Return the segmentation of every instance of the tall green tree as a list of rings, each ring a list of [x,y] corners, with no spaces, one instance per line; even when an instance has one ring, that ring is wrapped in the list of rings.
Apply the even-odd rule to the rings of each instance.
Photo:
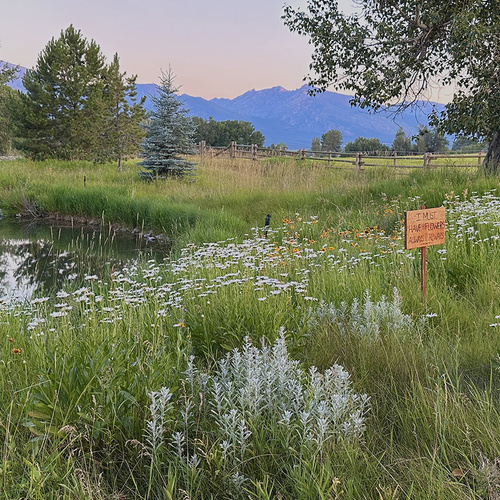
[[[392,146],[392,150],[398,152],[408,152],[412,150],[412,143],[411,138],[407,136],[402,127],[399,127],[398,131],[396,132],[394,140]]]
[[[435,129],[430,129],[426,127],[420,127],[416,140],[416,148],[418,152],[443,152],[448,151],[448,147],[449,143],[448,139],[439,130]]]
[[[103,103],[106,72],[105,60],[96,41],[87,41],[79,30],[70,25],[66,30],[62,31],[58,39],[53,38],[39,55],[35,69],[27,71],[22,81],[27,93],[21,95],[21,104],[18,114],[19,132],[23,138],[22,147],[33,158],[54,157],[64,159],[94,159],[106,117],[105,108]]]
[[[293,31],[309,37],[314,50],[310,67],[313,73],[308,77],[309,83],[321,92],[332,85],[335,89],[354,93],[351,104],[376,109],[397,103],[401,109],[426,96],[431,85],[445,85],[453,83],[457,89],[451,102],[446,105],[443,112],[431,115],[431,124],[450,134],[459,134],[488,140],[489,146],[484,169],[489,173],[498,173],[500,166],[500,80],[497,75],[500,64],[500,11],[498,0],[468,0],[444,2],[440,0],[357,0],[358,10],[353,14],[346,14],[339,9],[338,0],[308,0],[306,11],[286,6],[284,14],[285,24]]]
[[[192,118],[196,128],[194,139],[196,143],[205,141],[207,145],[217,147],[223,147],[227,146],[234,141],[238,143],[247,145],[254,144],[260,147],[264,146],[265,136],[259,131],[255,130],[255,128],[250,122],[233,120],[217,121],[211,117],[207,120],[197,117]]]
[[[362,152],[368,154],[377,154],[381,152],[387,151],[389,149],[386,145],[382,144],[378,138],[369,138],[359,137],[352,141],[346,144],[345,149],[346,152]]]
[[[161,73],[160,84],[157,88],[157,96],[153,96],[152,100],[154,108],[147,126],[147,133],[142,145],[142,155],[144,160],[138,164],[144,169],[140,173],[140,177],[151,180],[160,177],[179,177],[193,173],[195,164],[181,156],[193,153],[193,144],[194,126],[192,120],[187,117],[188,110],[184,106],[178,94],[178,88],[174,86],[174,76],[170,67],[167,73]]]
[[[103,110],[106,116],[100,142],[99,153],[103,159],[110,160],[118,162],[118,171],[122,173],[122,160],[136,154],[145,135],[142,125],[146,115],[143,105],[145,97],[139,102],[136,101],[136,74],[126,79],[126,73],[121,73],[118,54],[115,54],[113,59],[106,72],[104,96],[105,94],[104,105],[107,109]]]
[[[321,150],[326,151],[332,151],[336,152],[341,151],[342,147],[342,133],[338,130],[331,129],[322,134],[321,141]]]
[[[318,137],[313,137],[311,141],[311,151],[317,152],[321,150],[321,139]]]

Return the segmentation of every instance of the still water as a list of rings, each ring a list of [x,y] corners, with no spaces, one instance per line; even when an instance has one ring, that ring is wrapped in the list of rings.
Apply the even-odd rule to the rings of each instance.
[[[49,294],[59,290],[66,281],[82,282],[86,276],[93,275],[106,280],[112,272],[117,272],[130,265],[140,257],[153,258],[160,260],[168,255],[170,248],[166,243],[148,242],[141,236],[100,226],[77,226],[67,222],[40,219],[32,220],[5,218],[0,220],[0,300],[27,300],[35,293]]]

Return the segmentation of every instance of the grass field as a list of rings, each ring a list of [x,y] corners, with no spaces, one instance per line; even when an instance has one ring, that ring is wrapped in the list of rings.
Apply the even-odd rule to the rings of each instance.
[[[163,233],[175,243],[170,261],[143,261],[102,281],[89,274],[82,283],[68,282],[65,290],[24,303],[0,303],[0,495],[6,498],[107,498],[410,499],[494,499],[500,497],[500,215],[499,179],[452,168],[395,173],[390,167],[357,172],[331,169],[307,162],[276,158],[268,161],[202,160],[193,179],[142,182],[132,161],[120,175],[112,164],[0,162],[0,209],[6,214],[65,214]],[[423,204],[447,207],[446,245],[428,248],[427,302],[421,298],[419,252],[403,249],[404,211],[418,209]],[[267,213],[272,214],[270,228],[262,228]]]

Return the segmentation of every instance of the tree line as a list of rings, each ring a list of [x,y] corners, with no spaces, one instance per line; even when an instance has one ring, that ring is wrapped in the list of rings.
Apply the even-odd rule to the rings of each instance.
[[[375,1],[359,0],[357,15],[343,14],[335,0],[308,0],[306,11],[286,6],[283,18],[291,30],[310,37],[314,51],[309,82],[316,93],[333,86],[337,90],[353,92],[352,104],[377,111],[398,101],[400,110],[417,103],[433,82],[455,85],[456,90],[452,100],[441,113],[430,114],[431,129],[422,129],[413,141],[400,133],[396,138],[402,145],[393,149],[425,151],[437,151],[446,146],[445,132],[463,139],[465,148],[488,147],[485,163],[487,173],[498,173],[500,166],[500,84],[497,75],[500,20],[496,3],[492,1],[443,2],[435,0]],[[26,94],[8,88],[5,83],[14,76],[12,68],[0,67],[0,151],[7,151],[12,145],[33,158],[89,159],[95,161],[117,161],[120,166],[124,158],[135,155],[154,128],[151,123],[162,114],[158,109],[147,117],[142,104],[136,100],[135,76],[129,77],[121,72],[118,54],[108,65],[95,40],[88,41],[71,25],[57,39],[53,38],[39,55],[35,69],[29,70],[23,78]],[[194,142],[196,131],[206,130],[207,144],[219,144],[230,137],[238,142],[261,144],[264,140],[254,128],[230,120],[219,125],[213,119],[197,121],[198,128],[184,126],[185,114],[178,112],[176,126],[190,133],[190,140]],[[387,146],[376,144],[373,139],[359,138],[345,145],[344,150],[382,150]],[[327,131],[332,136],[313,139],[312,149],[338,148],[338,131]],[[175,111],[181,108],[174,91],[174,101],[161,101],[154,105],[174,104]],[[167,136],[162,138],[171,150],[174,145]],[[172,81],[160,82],[167,90]]]
[[[121,71],[118,53],[108,65],[98,45],[93,39],[89,41],[71,25],[56,38],[52,38],[38,56],[35,68],[27,71],[23,78],[24,93],[14,90],[6,84],[15,77],[17,68],[0,63],[0,154],[5,154],[14,149],[22,152],[34,160],[44,160],[50,158],[65,160],[90,160],[96,162],[116,161],[121,172],[123,159],[139,156],[143,157],[141,177],[149,178],[184,175],[193,171],[193,164],[181,156],[193,153],[195,143],[204,140],[210,145],[228,144],[232,141],[243,143],[263,145],[265,138],[251,123],[232,120],[218,122],[212,119],[189,118],[174,82],[173,70],[161,74],[156,96],[151,96],[154,109],[148,114],[143,106],[145,98],[137,100],[136,75],[129,77]]]
[[[395,134],[394,140],[391,146],[384,144],[377,138],[371,138],[359,137],[342,147],[342,135],[341,131],[332,129],[323,134],[321,138],[317,137],[313,138],[311,142],[311,151],[316,152],[360,152],[368,154],[375,154],[391,151],[406,153],[444,152],[449,151],[449,141],[444,134],[435,128],[430,128],[421,126],[417,134],[412,137],[407,135],[401,126]],[[487,148],[487,144],[483,141],[462,137],[457,137],[452,143],[451,151],[474,152],[479,151]]]

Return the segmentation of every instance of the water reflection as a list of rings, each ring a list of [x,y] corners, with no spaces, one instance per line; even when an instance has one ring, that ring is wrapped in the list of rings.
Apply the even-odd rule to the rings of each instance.
[[[109,279],[110,273],[121,270],[142,255],[159,259],[163,259],[168,253],[169,248],[164,244],[147,242],[141,236],[117,231],[109,227],[85,227],[51,221],[37,220],[33,221],[2,219],[0,223],[0,298],[8,298],[17,300],[28,299],[36,292],[50,293],[60,289],[66,280],[82,282],[87,275],[95,275],[104,280]]]

